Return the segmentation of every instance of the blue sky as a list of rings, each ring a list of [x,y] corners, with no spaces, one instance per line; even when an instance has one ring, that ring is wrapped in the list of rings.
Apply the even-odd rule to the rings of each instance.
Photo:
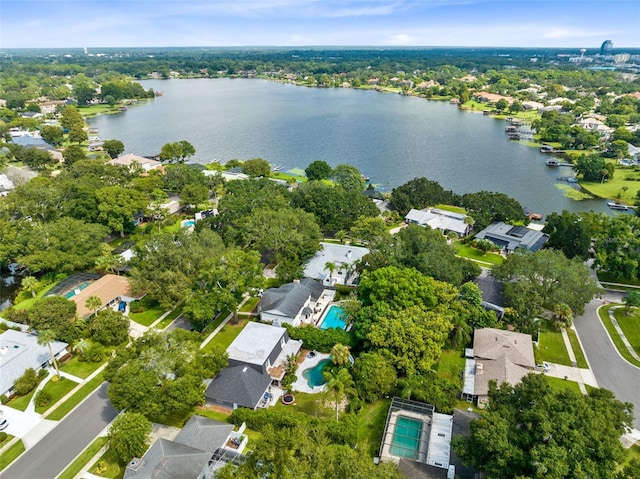
[[[317,45],[364,46],[476,46],[596,48],[606,39],[612,40],[615,48],[640,48],[640,0],[592,0],[298,0],[70,0],[1,0],[0,5],[0,48],[43,47],[130,47],[159,46],[294,46]]]

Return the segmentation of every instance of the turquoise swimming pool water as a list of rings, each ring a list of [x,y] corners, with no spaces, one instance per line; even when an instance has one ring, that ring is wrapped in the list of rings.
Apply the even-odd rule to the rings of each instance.
[[[322,370],[324,366],[330,362],[330,359],[324,359],[319,362],[315,367],[307,369],[302,373],[304,378],[306,378],[309,386],[313,388],[325,384],[325,381],[322,374]]]
[[[346,323],[344,319],[344,310],[340,307],[335,305],[331,305],[329,309],[322,322],[320,325],[320,329],[325,330],[333,328],[346,329]]]
[[[182,222],[182,227],[187,227],[194,226],[195,224],[195,220],[186,220]]]
[[[89,283],[82,283],[72,290],[68,292],[65,296],[68,300],[69,299],[77,294],[76,291],[81,291],[87,287],[88,285],[89,287]]]
[[[418,456],[421,432],[422,432],[422,421],[404,416],[398,416],[390,449],[390,453],[395,456],[411,459],[416,459]]]

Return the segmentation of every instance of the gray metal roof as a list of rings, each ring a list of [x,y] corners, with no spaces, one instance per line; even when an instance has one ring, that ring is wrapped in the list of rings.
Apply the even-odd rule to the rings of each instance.
[[[14,382],[29,368],[39,369],[45,363],[50,360],[50,356],[48,346],[37,344],[37,335],[13,330],[8,330],[0,334],[0,394],[3,394],[12,388]],[[67,348],[68,344],[60,341],[53,341],[51,345],[54,355],[56,356]]]
[[[124,479],[197,479],[208,463],[213,452],[207,452],[176,442],[161,438],[156,441],[141,459],[134,460],[126,467]]]
[[[260,372],[252,367],[243,365],[238,365],[224,368],[208,387],[205,394],[207,398],[219,402],[223,402],[253,409],[257,406],[270,385],[272,380],[269,374]]]
[[[507,224],[503,222],[495,222],[475,235],[475,239],[487,239],[502,247],[504,247],[509,251],[513,251],[517,248],[523,248],[533,252],[537,251],[542,248],[548,239],[548,234],[522,226],[515,226]]]

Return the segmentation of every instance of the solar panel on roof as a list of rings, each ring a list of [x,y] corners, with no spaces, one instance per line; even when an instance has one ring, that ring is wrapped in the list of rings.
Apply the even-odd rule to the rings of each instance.
[[[523,226],[513,226],[507,233],[507,235],[512,236],[516,238],[520,238],[524,237],[527,232],[529,232],[529,229]]]

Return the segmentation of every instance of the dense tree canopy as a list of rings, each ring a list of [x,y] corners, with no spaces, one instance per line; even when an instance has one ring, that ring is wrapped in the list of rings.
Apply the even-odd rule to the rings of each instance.
[[[438,182],[422,177],[413,179],[402,185],[392,190],[391,201],[394,207],[403,217],[408,213],[410,209],[421,209],[439,204],[457,204],[458,200],[456,195],[450,191],[446,191]]]
[[[525,221],[522,205],[516,200],[502,193],[482,191],[475,193],[469,193],[462,196],[461,204],[475,221],[475,227],[478,231],[484,228],[494,221],[503,221],[509,223]]]
[[[249,176],[253,178],[258,177],[264,177],[269,176],[271,169],[269,163],[265,160],[261,158],[254,158],[256,159],[246,160],[242,165],[242,172]]]
[[[172,163],[184,163],[187,158],[193,156],[196,152],[196,151],[192,144],[185,140],[181,140],[176,142],[168,143],[162,146],[161,151],[159,156],[161,161]]]
[[[125,465],[134,458],[140,458],[147,450],[149,443],[149,436],[152,430],[152,423],[140,413],[130,412],[125,412],[115,418],[110,426],[107,438],[109,449],[121,465]]]
[[[454,448],[462,459],[496,479],[511,479],[515,477],[526,477],[534,479],[549,479],[597,477],[602,479],[615,478],[616,466],[624,456],[624,450],[619,438],[625,431],[625,426],[632,423],[632,405],[619,402],[611,392],[603,389],[593,389],[587,396],[568,390],[557,390],[550,387],[545,376],[530,374],[514,387],[504,382],[499,388],[490,387],[488,408],[479,419],[471,422],[471,431],[469,437],[459,436],[454,442]]]
[[[305,170],[306,175],[309,180],[318,180],[327,179],[331,177],[332,169],[328,163],[322,160],[316,160],[307,166]]]

